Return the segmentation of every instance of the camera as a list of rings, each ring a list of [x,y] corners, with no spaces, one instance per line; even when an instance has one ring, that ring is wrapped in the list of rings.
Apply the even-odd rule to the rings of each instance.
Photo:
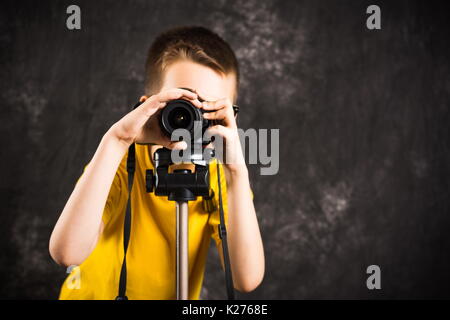
[[[204,118],[203,115],[206,112],[211,112],[196,107],[189,101],[181,99],[169,101],[166,106],[162,110],[159,119],[161,130],[169,137],[171,137],[173,132],[178,129],[184,129],[188,131],[190,135],[192,143],[201,143],[203,146],[211,142],[203,139],[206,129],[212,125],[213,121]]]

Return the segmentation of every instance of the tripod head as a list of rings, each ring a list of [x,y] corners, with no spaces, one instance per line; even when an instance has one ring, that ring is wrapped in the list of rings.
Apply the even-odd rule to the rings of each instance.
[[[205,148],[203,153],[198,153],[193,155],[190,162],[195,165],[195,172],[188,169],[176,169],[171,173],[169,173],[169,166],[174,164],[171,157],[172,150],[165,148],[161,148],[156,151],[154,156],[155,170],[146,170],[146,190],[148,193],[153,192],[159,196],[168,196],[168,200],[180,202],[181,201],[189,201],[196,200],[197,196],[209,197],[209,162],[214,156],[214,150],[209,148]],[[206,153],[207,157],[202,156]]]

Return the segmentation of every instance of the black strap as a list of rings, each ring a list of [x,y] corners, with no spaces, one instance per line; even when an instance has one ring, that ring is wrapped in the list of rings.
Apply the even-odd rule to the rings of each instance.
[[[227,290],[228,300],[235,300],[233,282],[230,264],[229,254],[228,251],[227,234],[225,221],[223,208],[221,187],[220,174],[219,162],[217,159],[217,171],[218,181],[219,203],[219,209],[220,223],[218,226],[218,230],[219,236],[222,241],[222,247],[224,264],[225,272],[225,278]]]
[[[127,205],[124,222],[123,244],[124,246],[124,256],[120,275],[119,290],[118,297],[117,295],[116,300],[128,300],[126,293],[127,271],[126,264],[126,255],[129,241],[130,237],[131,225],[131,193],[133,184],[135,168],[135,144],[133,143],[128,150],[127,164],[128,182],[128,196]]]

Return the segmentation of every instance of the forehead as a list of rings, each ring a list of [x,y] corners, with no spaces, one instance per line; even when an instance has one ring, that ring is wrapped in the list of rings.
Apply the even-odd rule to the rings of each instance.
[[[179,60],[172,63],[165,70],[163,79],[162,90],[179,87],[194,89],[199,95],[199,96],[207,101],[213,101],[224,98],[228,98],[234,102],[236,81],[233,74],[224,75],[206,66],[187,60]]]

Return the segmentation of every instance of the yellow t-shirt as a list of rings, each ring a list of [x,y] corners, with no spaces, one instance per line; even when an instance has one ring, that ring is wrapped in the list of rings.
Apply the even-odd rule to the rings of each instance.
[[[176,249],[175,245],[176,229],[175,202],[145,191],[145,169],[155,169],[149,157],[148,147],[144,145],[136,145],[136,168],[131,196],[132,214],[131,234],[127,251],[127,287],[126,293],[129,299],[176,299],[175,273],[176,269]],[[67,277],[61,288],[60,299],[115,299],[118,293],[120,273],[124,254],[123,245],[123,228],[128,192],[128,176],[126,170],[126,154],[115,175],[103,213],[104,229],[94,250],[86,260]],[[202,197],[198,197],[196,201],[189,201],[189,299],[199,299],[204,273],[206,259],[211,237],[215,240],[217,248],[221,251],[221,242],[217,228],[220,221],[218,209],[211,213],[204,211],[202,204]],[[219,204],[216,159],[210,165],[210,185],[214,192],[217,204]],[[226,222],[228,214],[225,174],[220,164],[223,206]],[[74,272],[77,272],[78,286],[73,285]]]

